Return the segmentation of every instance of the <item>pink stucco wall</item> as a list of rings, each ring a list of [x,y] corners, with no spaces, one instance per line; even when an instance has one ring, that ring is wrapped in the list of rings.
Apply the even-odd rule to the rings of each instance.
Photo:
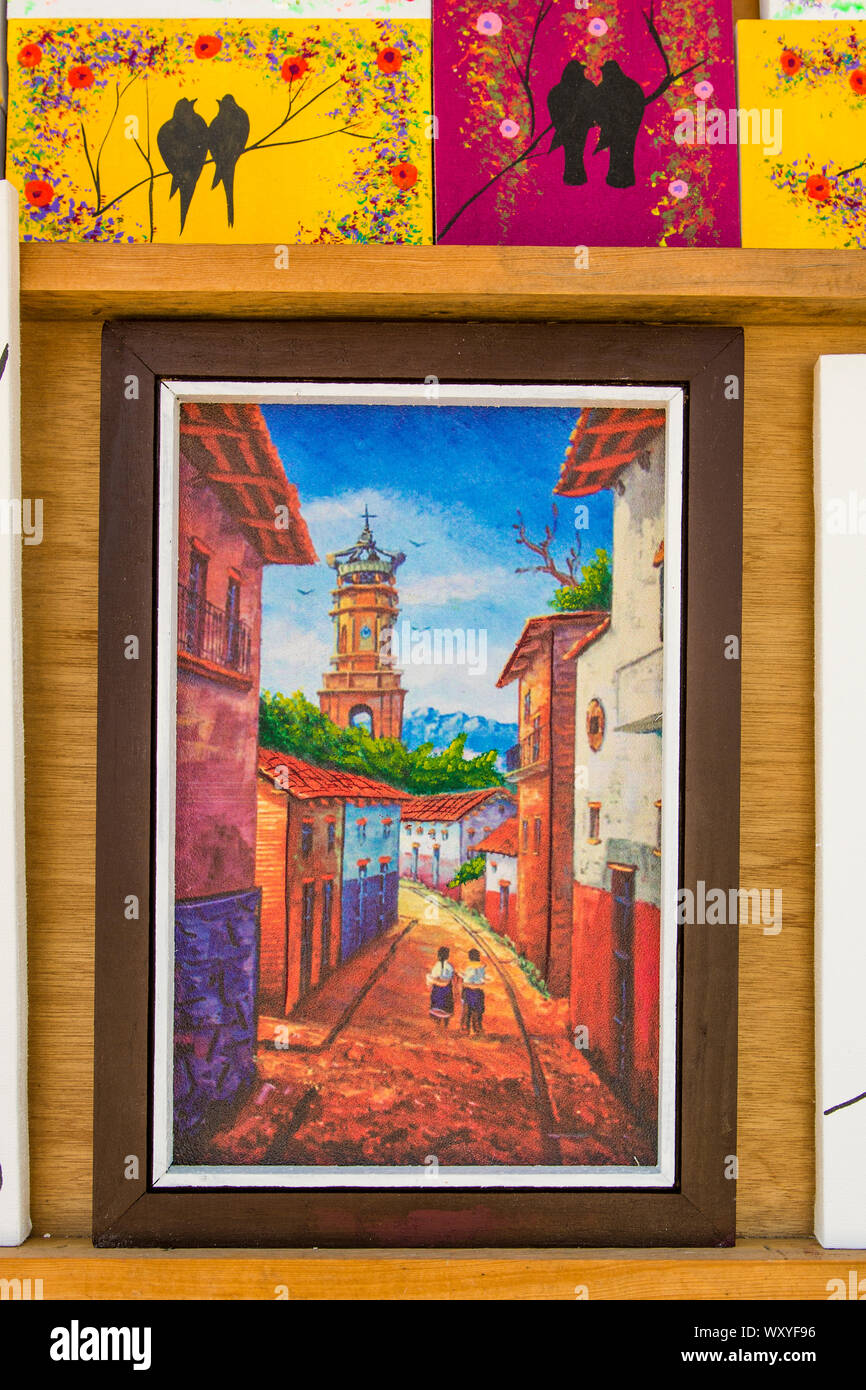
[[[177,735],[175,893],[178,900],[247,889],[254,885],[256,842],[256,784],[262,561],[257,551],[196,469],[180,454],[178,582],[186,583],[193,538],[209,553],[206,600],[224,609],[230,568],[239,577],[241,586],[240,617],[250,628],[252,655],[250,670],[243,685],[198,672],[179,660],[177,687]]]

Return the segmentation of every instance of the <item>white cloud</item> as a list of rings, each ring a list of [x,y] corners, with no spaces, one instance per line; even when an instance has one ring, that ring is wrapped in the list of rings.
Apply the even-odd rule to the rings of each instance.
[[[440,606],[449,602],[469,600],[483,596],[502,592],[512,578],[512,572],[502,567],[491,567],[483,569],[455,571],[426,575],[423,582],[411,583],[401,587],[400,594],[403,605],[418,604],[426,607]]]

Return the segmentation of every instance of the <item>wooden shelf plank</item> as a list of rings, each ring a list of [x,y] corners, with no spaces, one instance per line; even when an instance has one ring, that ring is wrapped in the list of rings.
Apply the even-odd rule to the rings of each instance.
[[[275,246],[167,246],[95,244],[25,244],[22,248],[21,283],[22,315],[28,319],[97,319],[117,317],[276,317],[397,316],[583,319],[605,321],[628,318],[699,323],[862,323],[866,317],[866,260],[852,252],[589,248],[588,268],[578,269],[572,248],[525,248],[365,246],[291,246],[286,269],[277,268]]]
[[[792,1299],[827,1300],[830,1279],[843,1279],[847,1291],[852,1271],[865,1264],[863,1252],[824,1251],[812,1241],[741,1242],[732,1250],[440,1251],[283,1251],[265,1250],[163,1251],[95,1251],[87,1241],[32,1239],[18,1250],[0,1251],[0,1279],[30,1279],[30,1295],[40,1291],[33,1281],[40,1278],[43,1299],[275,1299],[283,1288],[291,1299],[509,1299],[574,1300],[583,1286],[589,1299]]]

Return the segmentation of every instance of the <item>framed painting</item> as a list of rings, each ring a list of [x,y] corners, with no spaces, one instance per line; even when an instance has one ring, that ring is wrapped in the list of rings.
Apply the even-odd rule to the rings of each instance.
[[[101,1245],[726,1245],[734,1240],[743,338],[737,329],[505,324],[294,322],[106,325],[103,336],[94,1240]]]

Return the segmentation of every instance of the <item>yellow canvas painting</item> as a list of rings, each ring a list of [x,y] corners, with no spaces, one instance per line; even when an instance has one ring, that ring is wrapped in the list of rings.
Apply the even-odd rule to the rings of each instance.
[[[743,246],[754,248],[864,248],[866,237],[866,22],[818,22],[798,20],[788,23],[744,21],[737,25],[740,123],[741,191]],[[779,130],[779,142],[762,139],[762,130]],[[752,114],[748,122],[741,113]]]
[[[432,241],[432,147],[430,21],[353,18],[275,21],[211,18],[194,20],[47,19],[10,21],[8,53],[10,96],[6,177],[21,191],[21,240],[187,243],[428,243]]]

